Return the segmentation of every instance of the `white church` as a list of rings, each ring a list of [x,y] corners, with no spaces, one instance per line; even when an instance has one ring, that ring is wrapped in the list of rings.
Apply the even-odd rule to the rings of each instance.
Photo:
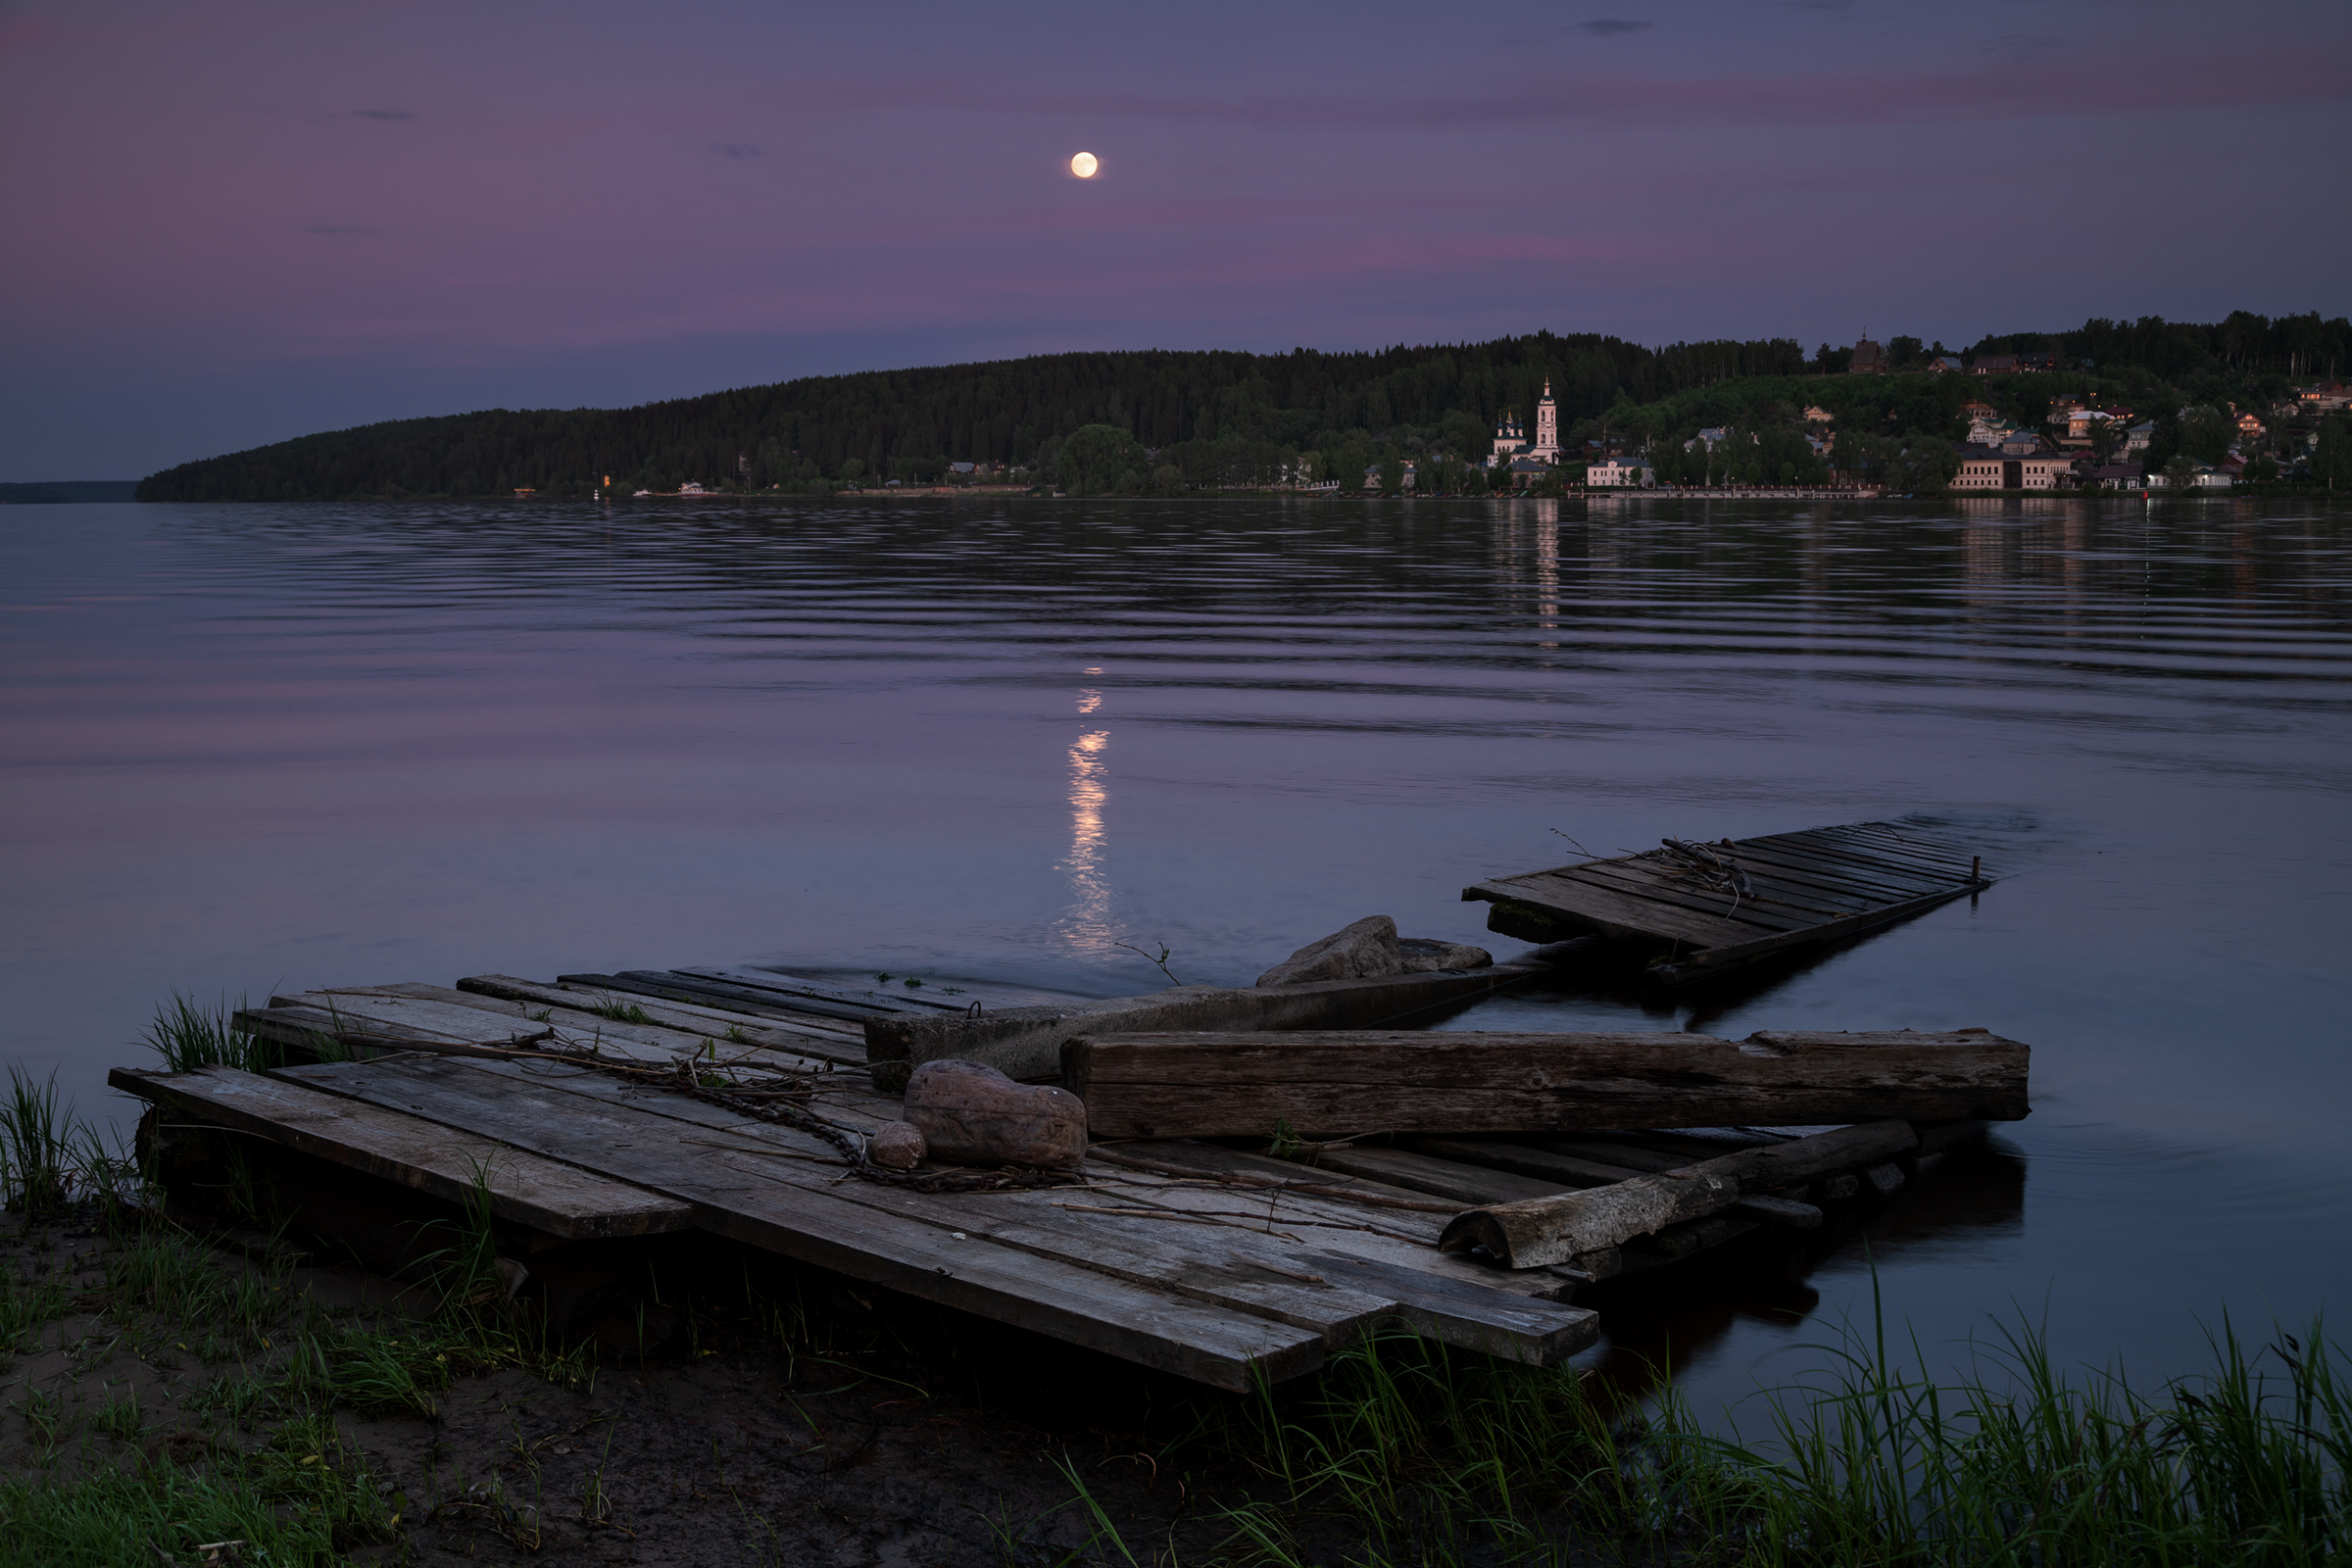
[[[1547,379],[1542,399],[1537,406],[1536,436],[1532,446],[1513,415],[1506,410],[1502,422],[1496,428],[1491,461],[1528,459],[1549,466],[1560,462],[1556,405]]]

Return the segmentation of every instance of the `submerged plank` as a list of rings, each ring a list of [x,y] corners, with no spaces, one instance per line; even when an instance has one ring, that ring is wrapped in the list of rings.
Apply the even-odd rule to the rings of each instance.
[[[216,1067],[175,1075],[114,1069],[108,1083],[180,1115],[262,1137],[293,1151],[461,1204],[472,1199],[477,1178],[487,1190],[493,1215],[554,1236],[577,1240],[643,1235],[686,1229],[692,1211],[677,1200],[508,1147],[493,1138],[455,1132],[414,1116],[357,1102],[273,1077]]]
[[[1079,1037],[1066,1051],[1064,1083],[1087,1102],[1090,1129],[1097,1138],[1268,1136],[1282,1122],[1308,1136],[1352,1137],[1376,1134],[1565,1132],[1645,1126],[1855,1122],[1892,1117],[1929,1122],[1981,1117],[2015,1121],[2028,1113],[2029,1048],[1986,1032],[1864,1034],[1763,1032],[1742,1043],[1673,1032],[1600,1034],[1300,1030],[1278,1033],[1150,1033]]]

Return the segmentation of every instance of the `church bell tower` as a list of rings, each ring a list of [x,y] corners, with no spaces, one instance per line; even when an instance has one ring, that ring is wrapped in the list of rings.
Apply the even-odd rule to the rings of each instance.
[[[1537,408],[1537,430],[1532,456],[1547,464],[1556,464],[1560,458],[1557,423],[1557,408],[1547,379],[1544,384],[1544,394]]]

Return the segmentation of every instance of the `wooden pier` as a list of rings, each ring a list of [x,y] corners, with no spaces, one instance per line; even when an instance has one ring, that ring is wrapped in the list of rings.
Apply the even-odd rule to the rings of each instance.
[[[1638,942],[1659,951],[1646,975],[1668,985],[1688,984],[1877,929],[1989,886],[1980,855],[1897,823],[1868,822],[1706,844],[1666,841],[1657,850],[1579,862],[1478,883],[1463,890],[1464,901],[1490,901],[1489,929],[1544,944],[1587,933]]]
[[[1465,1136],[1302,1152],[1313,1163],[1188,1138],[1098,1142],[1066,1183],[976,1192],[859,1177],[825,1136],[760,1117],[757,1106],[782,1098],[838,1133],[862,1134],[899,1115],[899,1101],[872,1088],[862,1044],[867,1022],[1037,1000],[1000,987],[937,998],[818,983],[752,969],[686,969],[530,981],[502,976],[295,993],[236,1015],[239,1026],[299,1053],[338,1057],[256,1074],[215,1066],[177,1074],[116,1069],[110,1083],[152,1103],[149,1135],[162,1143],[218,1128],[302,1156],[305,1169],[459,1205],[486,1191],[492,1217],[524,1269],[558,1250],[696,1230],[1232,1391],[1301,1375],[1373,1327],[1390,1324],[1503,1358],[1548,1365],[1594,1341],[1596,1314],[1567,1298],[1602,1278],[1657,1267],[1769,1225],[1818,1226],[1823,1207],[1889,1193],[1920,1167],[1917,1157],[1769,1196],[1577,1256],[1569,1265],[1510,1269],[1437,1245],[1464,1205],[1501,1203],[1653,1176],[1714,1155],[1788,1144],[1821,1128],[1599,1132],[1540,1147]],[[1922,1156],[1983,1134],[1974,1123],[1923,1131]]]

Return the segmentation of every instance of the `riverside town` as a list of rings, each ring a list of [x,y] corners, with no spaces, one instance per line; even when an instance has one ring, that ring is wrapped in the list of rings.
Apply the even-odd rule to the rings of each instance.
[[[2344,318],[2233,314],[2215,323],[2091,319],[2076,330],[1988,337],[1963,352],[1904,335],[1805,352],[1793,338],[1642,345],[1607,335],[1550,333],[1353,353],[1112,352],[820,376],[627,409],[499,411],[365,425],[186,464],[141,481],[142,501],[337,500],[490,496],[527,500],[995,493],[1149,498],[1249,494],[1413,497],[1667,495],[1770,499],[2086,494],[2335,493],[2352,489],[2352,329]]]

